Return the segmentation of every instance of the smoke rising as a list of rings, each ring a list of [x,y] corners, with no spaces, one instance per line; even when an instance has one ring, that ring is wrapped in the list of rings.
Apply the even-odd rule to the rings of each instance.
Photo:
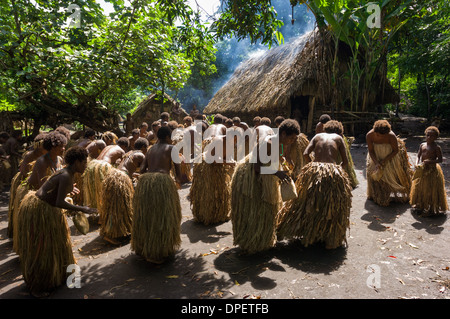
[[[250,58],[263,55],[269,48],[259,43],[255,44],[251,44],[250,40],[246,39],[239,41],[235,38],[229,38],[216,43],[216,63],[217,73],[207,78],[188,82],[186,86],[178,92],[177,97],[185,110],[189,113],[195,104],[198,110],[203,110],[217,91],[229,80],[233,73],[240,64]],[[288,0],[272,0],[272,4],[276,10],[278,15],[278,19],[283,21],[284,25],[280,30],[283,35],[285,44],[295,38],[313,30],[315,23],[314,15],[307,9],[306,5],[298,5],[294,7],[294,14],[292,17],[292,8]],[[292,19],[294,19],[294,23],[292,25]]]

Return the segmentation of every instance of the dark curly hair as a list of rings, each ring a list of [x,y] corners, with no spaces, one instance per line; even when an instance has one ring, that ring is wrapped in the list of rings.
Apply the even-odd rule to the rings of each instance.
[[[274,123],[277,125],[279,125],[286,119],[282,116],[278,116],[274,119]]]
[[[167,125],[172,131],[178,128],[178,122],[174,120],[170,121],[167,124]]]
[[[374,123],[373,128],[374,132],[376,132],[382,134],[386,134],[390,132],[391,130],[391,126],[387,120],[378,120]]]
[[[149,144],[148,140],[145,138],[140,137],[135,141],[134,148],[136,150],[140,150],[145,146],[147,148]]]
[[[88,155],[88,154],[87,150],[83,147],[77,146],[73,146],[66,151],[64,158],[65,163],[69,165],[73,165],[74,164],[77,159],[81,162],[87,159]]]
[[[170,128],[167,126],[163,126],[158,130],[157,134],[157,138],[161,140],[165,140],[167,136],[168,137],[171,137],[172,132]]]
[[[32,145],[33,143],[33,149],[37,149],[38,148],[43,147],[43,143],[45,139],[45,136],[49,133],[45,132],[41,132],[43,133],[39,133],[34,139]]]
[[[94,130],[90,129],[89,129],[85,131],[84,136],[86,138],[88,138],[92,136],[95,136],[96,132]]]
[[[216,114],[214,117],[214,124],[222,124],[224,121],[224,117],[220,114]]]
[[[435,126],[431,126],[427,127],[424,133],[426,134],[427,132],[431,132],[435,133],[438,138],[440,134],[440,133],[439,129]]]
[[[265,125],[270,126],[271,124],[271,120],[267,117],[262,117],[260,123],[261,125]]]
[[[56,147],[60,145],[65,145],[67,144],[67,140],[66,136],[55,130],[45,135],[43,143],[43,148],[48,151],[49,151],[54,147]]]
[[[160,115],[160,119],[167,118],[168,121],[170,117],[170,114],[167,112],[162,112]]]
[[[70,132],[67,128],[63,126],[59,126],[54,130],[62,134],[66,137],[67,140],[70,140],[71,136]]]
[[[341,122],[335,120],[331,120],[325,123],[323,128],[326,133],[335,133],[342,136],[343,134],[343,126]]]
[[[117,145],[121,146],[119,145],[125,145],[123,146],[129,147],[129,139],[126,137],[122,137],[118,139],[117,144]]]
[[[285,132],[288,136],[293,134],[298,135],[300,134],[300,126],[296,120],[292,119],[286,119],[280,124],[279,129],[279,134],[282,134],[280,133]]]
[[[11,136],[6,132],[1,132],[0,134],[0,138],[6,139],[5,140],[9,138]]]
[[[331,120],[331,117],[327,114],[322,114],[319,118],[319,122],[323,124],[324,124]]]

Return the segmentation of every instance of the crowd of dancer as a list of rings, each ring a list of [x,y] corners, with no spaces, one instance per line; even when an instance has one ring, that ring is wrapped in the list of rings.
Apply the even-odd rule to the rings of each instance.
[[[328,250],[345,246],[352,202],[352,191],[358,184],[350,149],[353,139],[344,135],[342,123],[325,114],[321,116],[310,141],[302,131],[297,121],[279,116],[272,120],[267,117],[255,117],[250,125],[236,117],[228,118],[216,113],[211,121],[203,115],[186,116],[183,124],[169,119],[169,114],[164,112],[151,126],[144,122],[135,128],[128,117],[124,127],[125,136],[119,137],[112,132],[84,131],[84,137],[78,140],[71,139],[70,131],[63,126],[36,136],[31,146],[25,152],[21,148],[22,132],[0,133],[2,182],[10,185],[10,200],[8,214],[8,236],[12,239],[14,251],[18,254],[25,282],[34,295],[46,294],[65,282],[67,265],[75,264],[67,218],[71,218],[80,233],[87,234],[90,223],[98,223],[100,236],[115,246],[130,242],[130,249],[150,262],[159,264],[175,254],[181,245],[181,204],[178,190],[186,184],[190,187],[188,196],[194,221],[207,225],[231,221],[233,241],[245,253],[252,254],[274,247],[278,240],[299,239],[304,246],[322,242]],[[420,145],[416,164],[411,166],[404,142],[392,131],[388,120],[377,120],[367,135],[367,198],[384,207],[395,200],[407,203],[426,216],[445,213],[448,209],[444,177],[441,169],[442,151],[436,141],[440,131],[432,125],[425,130],[426,141]],[[175,149],[179,157],[174,161],[174,148],[189,140],[189,154]],[[261,150],[277,159],[276,163],[263,161]],[[201,143],[195,141],[196,134],[201,136]],[[221,154],[216,154],[219,146],[223,146]]]

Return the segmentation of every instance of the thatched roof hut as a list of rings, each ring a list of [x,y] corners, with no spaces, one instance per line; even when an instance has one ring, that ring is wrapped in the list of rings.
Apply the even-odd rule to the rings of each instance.
[[[139,127],[142,122],[146,122],[150,126],[155,121],[159,119],[162,112],[168,112],[170,116],[170,120],[174,120],[182,124],[185,116],[188,116],[188,113],[181,107],[180,103],[175,100],[167,94],[165,92],[165,101],[163,106],[158,95],[156,94],[151,94],[141,102],[131,116],[135,124],[135,127]]]
[[[350,84],[346,75],[350,53],[345,44],[341,43],[338,52],[338,71],[339,77],[336,87],[332,86],[331,71],[333,57],[334,45],[330,35],[322,35],[316,31],[312,31],[290,42],[267,51],[264,55],[251,58],[240,65],[229,80],[214,96],[204,110],[204,114],[214,114],[219,113],[229,117],[237,116],[251,125],[254,116],[266,116],[272,119],[279,115],[289,118],[295,118],[299,121],[303,132],[312,132],[317,119],[321,114],[330,112],[335,101],[339,101],[337,108],[333,109],[334,118],[340,120],[337,115],[340,111],[349,111],[348,107],[350,92]],[[384,91],[374,87],[367,97],[366,110],[352,110],[362,113],[377,112],[378,106],[388,103],[395,103],[399,100],[397,95],[386,79]],[[353,116],[362,117],[355,112]]]

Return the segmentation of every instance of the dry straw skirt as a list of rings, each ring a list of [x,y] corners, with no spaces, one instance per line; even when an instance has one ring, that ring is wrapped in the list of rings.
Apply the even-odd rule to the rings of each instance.
[[[8,209],[8,226],[7,233],[9,238],[13,238],[14,219],[15,213],[15,203],[16,195],[17,191],[23,180],[23,175],[19,172],[17,172],[14,176],[11,181],[10,192],[10,199]],[[23,194],[20,200],[22,199],[24,195]]]
[[[193,175],[193,179],[189,195],[192,213],[195,221],[207,225],[229,221],[230,217],[231,193],[231,180],[233,172],[233,166],[225,164],[209,164],[203,161],[194,166]]]
[[[100,208],[103,200],[107,200],[110,198],[103,198],[102,194],[103,183],[109,172],[113,169],[112,165],[104,161],[93,159],[95,160],[90,160],[83,174],[82,188],[83,192],[84,205],[88,206],[92,208]]]
[[[0,191],[2,190],[5,185],[9,185],[11,182],[12,178],[10,178],[13,173],[11,171],[11,166],[8,160],[4,160],[0,159]]]
[[[118,238],[127,236],[131,234],[133,210],[132,201],[133,203],[134,189],[131,178],[124,172],[114,168],[109,173],[103,182],[102,193],[102,198],[107,199],[103,201],[101,206],[99,209],[99,214],[101,217],[100,235],[112,238]]]
[[[133,201],[133,218],[131,238],[131,249],[137,254],[152,262],[160,263],[166,258],[174,254],[179,248],[181,244],[181,208],[179,195],[175,183],[169,174],[159,173],[144,173],[139,178],[135,190]]]
[[[367,182],[367,198],[372,200],[377,204],[381,206],[388,206],[390,202],[394,200],[405,203],[409,202],[409,196],[411,188],[412,169],[409,161],[406,148],[404,142],[398,139],[399,151],[390,161],[386,163],[382,169],[377,170],[369,154],[367,156],[366,172]],[[390,144],[374,144],[374,150],[378,160],[382,160],[388,156],[392,151]]]
[[[24,198],[29,191],[35,190],[27,181],[27,177],[23,178],[23,174],[17,173],[12,180],[10,200],[9,206],[8,219],[8,234],[10,238],[13,238],[13,248],[17,254],[15,237],[18,231],[17,232],[16,222],[19,208]],[[46,177],[51,176],[53,172],[50,168],[47,168]],[[35,161],[30,164],[33,168]],[[31,173],[30,170],[28,177]]]
[[[24,182],[19,185],[19,186],[16,191],[13,207],[13,214],[11,220],[10,218],[10,222],[12,226],[13,250],[20,255],[18,250],[17,243],[17,238],[20,230],[18,228],[18,222],[20,211],[20,206],[22,205],[23,201],[23,200],[28,193],[32,191],[31,187],[28,183]]]
[[[346,243],[346,233],[349,226],[349,219],[351,207],[352,189],[351,184],[346,173],[340,165],[328,163],[311,162],[304,166],[296,183],[298,197],[285,203],[279,212],[278,217],[277,235],[279,239],[287,239],[300,238],[302,243],[305,247],[315,243],[325,243],[326,247],[331,249],[339,247]]]
[[[75,173],[73,178],[74,178],[75,187],[79,189],[79,193],[72,196],[73,203],[76,205],[83,205],[84,203],[84,198],[83,193],[84,195],[83,184],[83,174],[76,172],[78,173]]]
[[[17,222],[18,235],[17,238],[17,247],[24,279],[31,292],[49,292],[63,283],[67,277],[67,267],[72,264],[76,263],[72,250],[70,234],[66,218],[61,209],[53,206],[35,196],[35,191],[30,191],[25,197],[20,205]]]
[[[355,170],[353,159],[351,153],[351,145],[353,142],[354,138],[352,137],[348,137],[344,136],[344,140],[346,153],[348,159],[348,163],[346,171],[351,183],[352,187],[355,188],[359,183]]]
[[[294,179],[296,179],[305,163],[304,159],[303,154],[309,143],[309,141],[306,135],[302,133],[301,133],[293,144],[290,145],[290,157],[294,165],[291,177]]]
[[[423,211],[423,216],[430,216],[440,214],[448,210],[448,206],[446,193],[444,176],[440,164],[422,164],[417,167],[412,178],[412,185],[410,195],[410,205],[418,210]]]
[[[278,211],[281,207],[281,199],[279,178],[274,175],[256,173],[254,169],[254,164],[249,162],[250,155],[246,157],[245,161],[237,166],[231,182],[231,216],[234,245],[238,246],[245,252],[250,254],[269,249],[273,247],[276,243],[276,216]]]

